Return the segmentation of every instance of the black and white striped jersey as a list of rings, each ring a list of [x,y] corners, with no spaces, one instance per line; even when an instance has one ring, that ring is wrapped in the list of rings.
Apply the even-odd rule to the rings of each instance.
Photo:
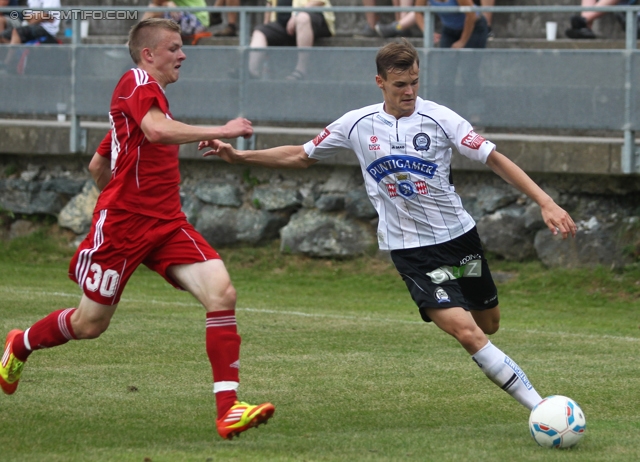
[[[418,98],[414,114],[398,119],[384,112],[384,104],[380,103],[349,112],[328,126],[315,138],[304,145],[305,151],[310,158],[321,160],[331,156],[346,148],[352,150],[357,156],[364,176],[366,191],[379,216],[378,237],[380,249],[387,250],[420,247],[446,242],[463,234],[475,226],[474,220],[464,209],[451,180],[451,157],[454,150],[471,159],[484,163],[496,146],[474,132],[470,123],[451,110],[436,103]]]

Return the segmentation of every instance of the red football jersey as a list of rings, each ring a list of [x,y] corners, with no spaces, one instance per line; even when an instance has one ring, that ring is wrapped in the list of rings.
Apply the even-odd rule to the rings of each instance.
[[[111,209],[119,209],[163,219],[171,219],[182,216],[179,192],[180,177],[178,155],[179,145],[152,144],[146,138],[141,128],[141,121],[153,105],[157,106],[168,118],[172,118],[164,91],[155,79],[142,69],[132,69],[123,75],[113,93],[109,115],[111,128],[98,148],[98,154],[111,158],[111,179],[98,198],[96,210]]]

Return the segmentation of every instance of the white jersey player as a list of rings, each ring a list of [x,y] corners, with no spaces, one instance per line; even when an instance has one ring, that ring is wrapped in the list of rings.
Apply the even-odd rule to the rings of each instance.
[[[358,156],[367,192],[379,215],[378,237],[381,249],[391,249],[391,256],[424,320],[435,323],[439,328],[456,338],[486,375],[500,387],[530,410],[541,401],[541,397],[518,365],[488,340],[487,335],[498,331],[500,315],[497,293],[473,219],[465,210],[450,180],[451,155],[458,153],[485,164],[509,183],[528,196],[540,206],[543,219],[553,234],[561,233],[563,238],[576,234],[576,226],[568,213],[561,208],[516,165],[495,149],[495,145],[474,132],[470,124],[450,109],[417,97],[419,78],[419,57],[414,47],[405,39],[382,46],[376,57],[377,73],[375,80],[383,95],[383,103],[352,111],[326,127],[315,139],[301,146],[283,146],[261,150],[239,151],[221,141],[203,142],[200,147],[212,147],[204,155],[217,155],[228,162],[254,164],[270,167],[305,168],[336,153],[340,148],[349,148]]]

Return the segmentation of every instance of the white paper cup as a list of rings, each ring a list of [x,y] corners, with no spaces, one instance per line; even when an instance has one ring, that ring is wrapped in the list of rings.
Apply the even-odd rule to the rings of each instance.
[[[87,38],[89,34],[89,21],[83,19],[80,23],[80,37],[83,38]]]
[[[557,29],[558,25],[557,22],[548,21],[550,22],[546,22],[546,40],[551,41],[552,41],[556,40],[557,36]]]
[[[62,122],[66,121],[66,117],[67,105],[64,103],[58,103],[56,104],[57,112],[57,118],[58,122]]]

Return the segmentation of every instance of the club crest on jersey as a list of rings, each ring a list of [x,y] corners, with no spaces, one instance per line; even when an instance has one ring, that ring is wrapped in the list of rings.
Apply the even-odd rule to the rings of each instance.
[[[326,127],[322,132],[315,137],[312,142],[316,146],[318,146],[324,139],[330,135],[330,133],[328,129]]]
[[[479,149],[482,143],[486,141],[482,136],[476,133],[472,130],[463,138],[461,144],[472,149]]]
[[[416,151],[426,151],[429,149],[431,141],[430,137],[426,134],[421,132],[414,136],[413,141],[413,146]]]
[[[451,302],[451,301],[448,294],[442,287],[438,287],[435,292],[434,295],[438,303],[447,303]]]
[[[435,175],[438,165],[424,160],[414,156],[400,155],[391,155],[377,159],[366,167],[367,172],[373,177],[375,181],[379,183],[386,176],[393,174],[406,172],[415,174],[430,179]]]
[[[414,182],[408,179],[408,176],[404,174],[396,175],[397,183],[390,183],[386,184],[388,195],[392,198],[399,196],[409,200],[413,199],[418,195],[428,195],[428,188],[426,182],[422,181],[418,181]]]

